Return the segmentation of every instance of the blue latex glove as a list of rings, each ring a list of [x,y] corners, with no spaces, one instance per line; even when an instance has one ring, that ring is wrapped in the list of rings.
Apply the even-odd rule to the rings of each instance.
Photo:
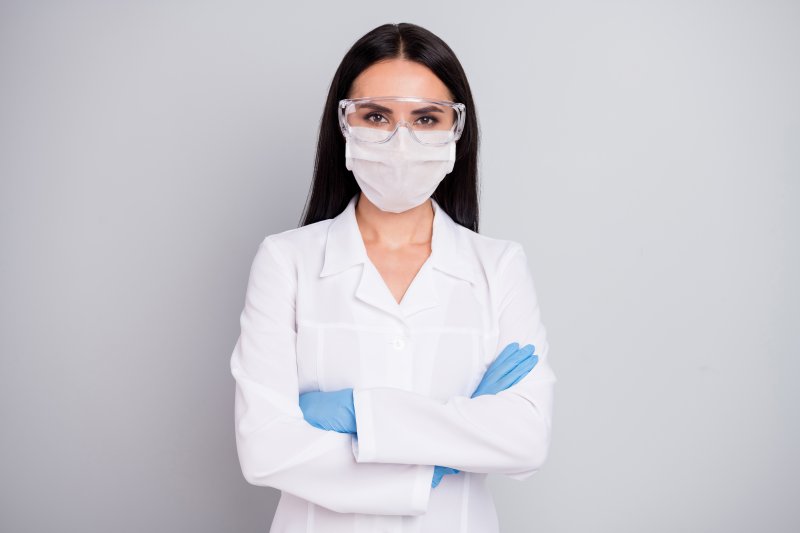
[[[349,433],[356,434],[357,430],[353,399],[353,388],[348,388],[330,392],[312,391],[301,394],[299,398],[299,403],[305,419],[312,425],[320,429],[336,431],[342,433]]]
[[[471,398],[485,394],[495,394],[515,384],[531,371],[538,361],[538,356],[533,354],[536,346],[529,344],[521,348],[518,343],[514,342],[506,346],[486,371],[482,380]],[[444,475],[456,474],[461,471],[449,467],[435,466],[432,482],[432,487],[437,487]]]
[[[455,469],[449,467],[435,466],[434,471],[431,487],[435,488],[439,484],[441,480],[444,475],[452,474],[456,474],[460,472],[459,470]]]
[[[535,346],[529,343],[520,349],[518,342],[513,342],[506,346],[486,371],[482,380],[473,394],[472,398],[485,394],[495,394],[512,386],[529,373],[538,362],[538,356],[534,354]]]

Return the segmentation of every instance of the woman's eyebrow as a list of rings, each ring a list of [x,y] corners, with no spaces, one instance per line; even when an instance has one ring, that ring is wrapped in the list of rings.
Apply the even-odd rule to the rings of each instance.
[[[359,108],[366,108],[381,112],[388,114],[393,114],[392,109],[382,106],[378,104],[369,102],[366,102],[358,105]],[[445,112],[439,107],[437,106],[430,106],[422,108],[411,111],[411,114],[417,115],[422,114],[433,112],[437,112],[441,113]]]
[[[436,106],[429,106],[427,107],[418,109],[411,112],[413,114],[422,114],[432,112],[437,112],[442,113],[444,112],[440,107]]]
[[[366,108],[371,109],[392,115],[393,111],[386,107],[370,102],[358,104],[358,108]]]

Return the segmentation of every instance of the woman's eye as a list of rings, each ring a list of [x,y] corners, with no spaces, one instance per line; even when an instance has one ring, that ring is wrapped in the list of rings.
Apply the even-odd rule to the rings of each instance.
[[[422,121],[421,124],[426,126],[435,124],[439,121],[433,117],[429,116],[422,116],[424,117],[420,117],[419,121]]]
[[[377,113],[370,113],[365,117],[368,122],[381,122],[382,119],[385,120],[383,116]]]

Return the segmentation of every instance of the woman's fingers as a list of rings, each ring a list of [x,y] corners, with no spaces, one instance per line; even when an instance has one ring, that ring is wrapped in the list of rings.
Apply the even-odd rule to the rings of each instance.
[[[435,465],[432,481],[432,487],[436,487],[440,482],[442,478],[446,475],[456,474],[460,472],[459,470],[450,467],[446,467]]]
[[[517,367],[524,361],[531,357],[535,349],[535,345],[529,344],[521,348],[517,342],[512,342],[505,347],[486,371],[480,383],[472,395],[473,398],[485,394],[494,394],[506,388],[518,377],[517,374],[512,374]],[[503,387],[498,383],[500,379],[505,379]]]
[[[516,353],[519,349],[519,342],[512,342],[507,345],[495,359],[491,364],[488,370],[489,371],[505,362],[509,357]]]
[[[519,343],[513,342],[506,346],[490,365],[484,375],[484,376],[491,377],[497,370],[499,368],[512,358],[519,350]]]
[[[499,387],[504,390],[512,386],[518,382],[523,378],[534,368],[538,361],[538,356],[534,354],[527,358],[517,366],[514,370],[510,372],[498,381]]]
[[[515,354],[519,348],[519,344],[516,342],[512,342],[507,345],[489,366],[483,375],[481,383],[482,385],[491,380],[499,367],[508,360],[508,358]]]
[[[535,349],[534,345],[529,344],[517,350],[496,365],[488,370],[485,375],[489,380],[498,380],[513,370],[518,365],[527,358],[532,355]]]

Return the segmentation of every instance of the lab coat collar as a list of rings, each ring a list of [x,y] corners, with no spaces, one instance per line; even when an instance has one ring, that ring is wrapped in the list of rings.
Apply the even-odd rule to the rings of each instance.
[[[357,222],[355,214],[356,203],[360,193],[356,193],[342,212],[334,218],[328,229],[324,261],[320,276],[323,277],[338,273],[354,265],[370,262]],[[441,207],[431,196],[434,213],[430,262],[435,269],[475,284],[475,272],[469,260],[462,252],[463,243],[460,242],[456,233],[456,223]]]
[[[456,222],[431,198],[434,211],[431,248],[431,254],[414,279],[399,305],[369,257],[355,217],[355,205],[358,198],[358,192],[350,201],[344,211],[334,218],[328,228],[325,255],[320,277],[330,276],[357,264],[363,264],[360,280],[354,297],[403,319],[422,310],[437,306],[440,301],[431,267],[471,283],[475,283],[475,272],[464,252],[456,231]]]

